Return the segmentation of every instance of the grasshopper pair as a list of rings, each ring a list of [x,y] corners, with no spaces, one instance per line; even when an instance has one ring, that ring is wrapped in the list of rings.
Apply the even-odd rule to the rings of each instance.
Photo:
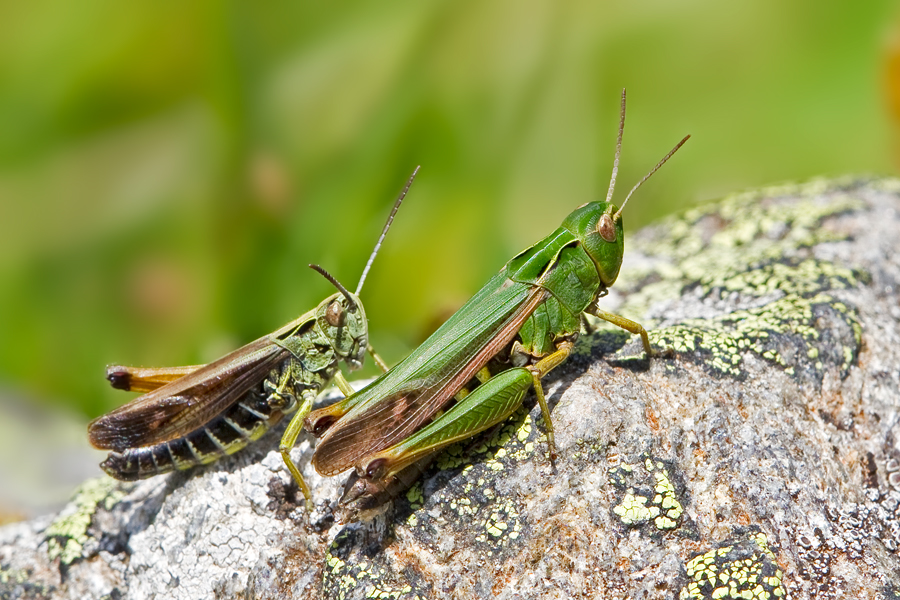
[[[547,430],[550,457],[554,455],[553,427],[540,380],[571,355],[585,311],[641,337],[647,357],[656,354],[642,325],[595,306],[619,275],[624,249],[622,210],[634,192],[686,142],[687,135],[631,190],[620,208],[612,203],[624,132],[625,94],[623,89],[615,158],[606,201],[588,203],[573,211],[553,233],[516,256],[419,348],[364,389],[354,394],[336,368],[339,356],[352,368],[362,361],[367,343],[365,319],[358,297],[343,290],[284,328],[200,369],[142,370],[114,368],[110,381],[138,381],[120,386],[152,392],[91,424],[91,442],[114,451],[103,465],[114,477],[133,478],[207,462],[242,447],[291,410],[297,410],[279,446],[289,469],[309,501],[309,491],[288,453],[302,426],[321,438],[311,461],[318,472],[329,477],[354,467],[356,477],[345,491],[344,501],[364,510],[409,481],[408,473],[448,444],[473,436],[505,420],[522,402],[529,388],[534,388]],[[313,398],[334,377],[346,398],[326,408],[308,412]],[[231,445],[217,433],[227,425],[236,441]],[[339,315],[329,320],[329,309]]]

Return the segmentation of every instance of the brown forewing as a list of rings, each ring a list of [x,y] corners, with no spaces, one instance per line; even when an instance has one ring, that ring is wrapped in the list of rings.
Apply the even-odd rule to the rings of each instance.
[[[265,377],[270,370],[289,355],[288,351],[275,344],[267,335],[217,360],[154,390],[117,409],[92,421],[88,427],[89,439],[93,447],[118,451],[155,444],[177,438],[204,424],[224,410]]]
[[[404,390],[386,398],[374,406],[372,410],[349,421],[339,420],[318,443],[312,462],[318,473],[327,476],[333,476],[357,464],[368,455],[388,448],[403,440],[431,420],[438,411],[493,357],[515,337],[524,322],[544,300],[547,293],[543,288],[535,287],[516,311],[512,313],[472,356],[469,360],[456,365],[449,365],[446,371],[433,378],[425,385]]]

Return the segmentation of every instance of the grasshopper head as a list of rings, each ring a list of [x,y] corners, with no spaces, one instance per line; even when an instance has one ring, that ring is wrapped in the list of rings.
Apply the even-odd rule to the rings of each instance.
[[[562,225],[578,238],[596,266],[601,282],[608,288],[616,281],[621,266],[624,250],[624,230],[621,215],[622,210],[634,192],[674,154],[691,136],[686,136],[635,185],[627,195],[620,208],[612,203],[620,158],[625,121],[626,94],[623,88],[621,98],[620,118],[614,163],[606,201],[591,202],[580,207],[570,214]]]
[[[355,294],[339,292],[325,299],[316,309],[316,320],[318,329],[329,341],[336,354],[344,360],[350,369],[359,369],[362,365],[368,342],[367,320],[362,304]]]
[[[585,204],[574,211],[563,221],[563,227],[567,229],[581,241],[583,247],[594,263],[603,284],[607,287],[612,286],[618,276],[624,253],[624,230],[621,214],[617,214],[618,208],[610,202],[597,201]]]

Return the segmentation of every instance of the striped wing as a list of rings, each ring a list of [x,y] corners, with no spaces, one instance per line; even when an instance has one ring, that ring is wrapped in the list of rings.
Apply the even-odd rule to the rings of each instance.
[[[203,425],[230,406],[266,377],[269,372],[291,354],[271,340],[299,329],[309,321],[309,312],[272,334],[258,339],[217,360],[154,390],[115,410],[92,421],[88,427],[89,440],[95,448],[119,451],[156,444],[178,438]]]

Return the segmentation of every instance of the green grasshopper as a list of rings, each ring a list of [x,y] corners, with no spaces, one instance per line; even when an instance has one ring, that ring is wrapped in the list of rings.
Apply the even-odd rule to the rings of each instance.
[[[685,143],[687,135],[631,190],[620,208],[611,203],[619,162],[625,118],[625,93],[623,89],[616,155],[606,201],[584,204],[569,215],[558,230],[513,258],[419,348],[367,387],[330,406],[312,412],[305,418],[305,428],[321,437],[311,461],[319,473],[330,477],[354,466],[362,487],[344,494],[344,502],[375,494],[395,480],[402,471],[447,445],[472,436],[506,419],[521,404],[528,389],[534,387],[546,428],[551,461],[555,453],[552,422],[540,379],[571,355],[585,311],[641,337],[647,357],[658,354],[651,347],[646,330],[638,323],[596,307],[597,299],[605,296],[617,277],[622,263],[624,234],[621,212],[631,195]]]
[[[398,197],[360,278],[356,292],[352,294],[321,267],[310,264],[339,290],[313,309],[270,334],[260,338],[207,365],[165,368],[137,368],[114,366],[107,369],[107,378],[114,388],[146,393],[133,401],[91,422],[88,427],[89,441],[98,449],[112,450],[100,466],[113,478],[130,481],[209,463],[237,451],[256,440],[288,414],[295,413],[278,446],[288,468],[310,505],[310,490],[289,454],[302,428],[302,422],[317,395],[334,380],[345,396],[354,392],[338,368],[342,359],[352,371],[361,367],[367,350],[383,372],[388,368],[369,345],[366,316],[359,295],[371,265],[417,172],[417,168]]]

